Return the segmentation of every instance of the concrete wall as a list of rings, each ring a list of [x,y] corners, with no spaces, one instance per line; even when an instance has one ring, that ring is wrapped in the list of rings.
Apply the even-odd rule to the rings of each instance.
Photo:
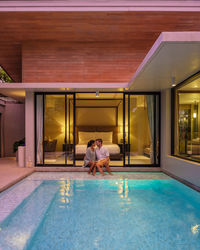
[[[174,175],[183,179],[195,185],[200,186],[200,164],[175,157],[170,156],[171,140],[171,97],[170,90],[164,90],[166,91],[162,91],[161,96],[161,167],[162,169],[167,171]]]
[[[24,104],[17,104],[13,103],[13,104],[10,103],[5,105],[4,120],[4,156],[7,157],[11,156],[15,156],[15,153],[13,153],[13,143],[16,141],[23,139],[25,136],[25,108]]]

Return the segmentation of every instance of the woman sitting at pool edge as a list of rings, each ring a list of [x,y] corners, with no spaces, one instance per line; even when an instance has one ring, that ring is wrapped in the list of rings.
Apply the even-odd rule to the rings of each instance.
[[[88,175],[89,174],[90,174],[93,169],[93,176],[95,176],[96,171],[96,167],[97,167],[99,171],[103,176],[104,174],[102,168],[101,168],[98,166],[96,166],[96,154],[95,150],[96,142],[94,140],[90,140],[88,143],[85,157],[84,158],[84,167],[89,167]]]

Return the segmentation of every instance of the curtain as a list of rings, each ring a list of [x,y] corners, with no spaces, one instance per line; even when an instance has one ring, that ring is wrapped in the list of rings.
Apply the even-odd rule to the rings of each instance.
[[[155,127],[154,114],[155,110],[154,109],[154,96],[152,95],[148,95],[146,96],[147,110],[148,118],[150,134],[150,155],[151,163],[154,163],[154,149],[155,151],[154,146],[154,125]]]
[[[37,138],[37,144],[36,142],[37,148],[37,164],[43,164],[43,95],[37,95],[36,104],[36,120]]]

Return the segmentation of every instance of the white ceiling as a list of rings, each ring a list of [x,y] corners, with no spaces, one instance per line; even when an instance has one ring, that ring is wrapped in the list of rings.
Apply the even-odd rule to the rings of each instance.
[[[200,101],[200,93],[179,93],[179,104],[192,104],[199,103]]]
[[[187,91],[200,91],[200,77],[196,79],[188,84],[187,84],[179,89],[182,91],[182,90]]]
[[[200,32],[164,32],[157,40],[141,64],[138,69],[129,83],[130,90],[141,91],[159,91],[165,89],[170,88],[172,84],[172,77],[175,77],[175,84],[179,83],[200,70]]]

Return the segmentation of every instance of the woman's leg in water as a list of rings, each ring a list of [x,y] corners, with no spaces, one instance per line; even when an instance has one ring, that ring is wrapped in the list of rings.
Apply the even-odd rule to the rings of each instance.
[[[89,162],[89,164],[88,164],[90,167],[88,173],[89,174],[90,174],[95,165],[95,163],[93,162]]]
[[[96,166],[100,173],[104,176],[105,175],[101,166],[101,164],[97,163]]]
[[[94,177],[96,173],[96,163],[93,168],[93,173],[92,173]]]

